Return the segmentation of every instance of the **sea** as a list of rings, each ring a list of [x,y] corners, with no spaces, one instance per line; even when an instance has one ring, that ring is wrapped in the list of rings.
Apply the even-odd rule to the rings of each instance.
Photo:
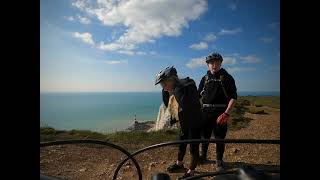
[[[151,121],[155,121],[162,101],[161,92],[42,92],[40,95],[40,127],[52,127],[61,130],[70,130],[74,129],[79,130],[89,130],[104,133],[109,133],[124,130],[134,123],[134,117],[138,122]],[[280,96],[280,92],[257,92],[241,91],[237,93],[240,96]]]

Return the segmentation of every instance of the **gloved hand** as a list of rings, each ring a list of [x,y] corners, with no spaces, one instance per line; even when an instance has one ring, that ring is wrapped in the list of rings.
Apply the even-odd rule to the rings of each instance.
[[[227,124],[227,122],[229,118],[230,115],[226,113],[222,113],[217,119],[217,124],[219,125],[223,125]]]
[[[178,121],[176,119],[171,117],[170,120],[170,126],[172,126]]]

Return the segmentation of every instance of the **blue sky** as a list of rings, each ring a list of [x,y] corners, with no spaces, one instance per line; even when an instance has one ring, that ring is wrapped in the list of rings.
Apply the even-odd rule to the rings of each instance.
[[[203,57],[212,52],[219,52],[224,58],[223,67],[235,78],[238,91],[280,91],[280,3],[276,0],[245,0],[241,1],[217,0],[208,1],[202,0],[183,0],[179,1],[165,0],[73,0],[41,0],[40,7],[40,88],[41,92],[86,91],[157,91],[161,88],[154,85],[155,76],[158,71],[167,66],[174,65],[177,69],[180,78],[189,76],[195,80],[198,86],[201,77],[208,71]]]

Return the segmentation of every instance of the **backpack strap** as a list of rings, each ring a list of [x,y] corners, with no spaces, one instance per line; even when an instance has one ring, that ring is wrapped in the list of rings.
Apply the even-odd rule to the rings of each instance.
[[[221,75],[220,77],[220,81],[222,88],[223,91],[227,99],[227,102],[229,98],[223,83],[224,79],[224,75]]]
[[[207,73],[204,77],[204,83],[202,91],[200,92],[200,96],[203,96],[203,94],[205,91],[205,87],[207,86],[208,80],[209,78]]]
[[[209,77],[207,73],[205,76],[204,86],[203,86],[204,88],[207,84],[209,80]]]
[[[223,82],[225,81],[225,79],[223,75],[220,75],[220,79],[209,79],[208,75],[206,75],[205,78],[205,84],[203,88],[202,92],[204,92],[205,87],[208,83],[213,81],[214,82],[220,82],[223,92],[227,100],[227,102],[229,98]],[[216,86],[214,86],[214,88],[212,92],[212,94],[216,94],[218,87]]]

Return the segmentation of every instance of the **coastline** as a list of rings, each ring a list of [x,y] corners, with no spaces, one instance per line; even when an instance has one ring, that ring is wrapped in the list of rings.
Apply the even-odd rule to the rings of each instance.
[[[243,119],[243,116],[245,112],[252,112],[257,111],[257,113],[263,112],[263,110],[259,111],[259,107],[263,106],[262,105],[280,109],[280,96],[257,96],[251,95],[249,96],[239,96],[237,102],[237,106],[235,106],[235,110],[231,113],[231,117],[238,120],[242,121],[245,123],[250,120],[248,119]],[[125,132],[130,131],[147,131],[154,127],[156,120],[151,120],[143,121],[139,120],[134,123],[134,121],[128,122],[128,125],[125,125],[121,128],[113,130],[107,131],[98,131],[87,129],[66,129],[54,128],[50,126],[46,125],[41,121],[40,120],[40,125],[42,122],[42,126],[39,127],[41,128],[52,128],[56,130],[57,131],[89,131],[104,134],[109,133],[113,133],[125,131]],[[252,107],[249,109],[245,107],[249,105],[251,105],[256,107]],[[238,124],[235,125],[238,126]]]

